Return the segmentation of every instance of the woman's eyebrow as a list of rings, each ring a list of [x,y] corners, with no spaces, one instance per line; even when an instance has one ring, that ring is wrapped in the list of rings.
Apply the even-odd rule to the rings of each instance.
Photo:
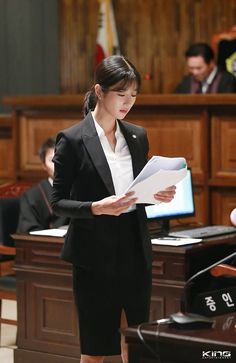
[[[124,92],[128,90],[128,88],[124,89],[112,89],[109,91],[120,92]],[[138,92],[138,89],[134,89],[133,92]]]

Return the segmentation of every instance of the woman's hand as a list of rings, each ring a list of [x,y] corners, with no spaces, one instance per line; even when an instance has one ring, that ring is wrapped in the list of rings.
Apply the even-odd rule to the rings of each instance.
[[[170,186],[163,191],[157,192],[158,193],[154,194],[154,198],[160,202],[164,202],[167,203],[172,201],[175,195],[176,191],[176,186]]]
[[[137,198],[133,198],[134,192],[130,192],[122,196],[113,196],[107,197],[99,201],[95,202],[92,203],[91,208],[93,215],[102,215],[102,214],[118,216],[137,201]]]

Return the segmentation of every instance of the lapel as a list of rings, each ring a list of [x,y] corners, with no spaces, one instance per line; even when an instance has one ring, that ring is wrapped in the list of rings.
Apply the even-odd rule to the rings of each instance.
[[[114,187],[110,170],[102,147],[94,125],[93,117],[90,112],[86,117],[85,120],[82,134],[82,138],[85,146],[97,171],[104,183],[110,194],[114,196],[115,192]]]
[[[102,179],[108,190],[111,195],[114,195],[115,193],[114,187],[111,174],[108,163],[95,128],[93,119],[91,113],[86,116],[85,120],[82,134],[82,138],[86,148],[91,157],[91,159],[98,173]],[[125,138],[131,154],[132,163],[134,178],[136,177],[143,167],[145,163],[144,157],[141,153],[142,147],[140,144],[140,140],[134,132],[132,125],[125,122],[118,120],[121,130]]]
[[[145,163],[143,159],[143,155],[140,154],[142,149],[139,138],[138,137],[135,133],[133,129],[132,124],[129,124],[125,122],[122,122],[118,119],[119,125],[125,138],[130,151],[132,162],[132,163],[134,178],[137,176],[143,167]]]

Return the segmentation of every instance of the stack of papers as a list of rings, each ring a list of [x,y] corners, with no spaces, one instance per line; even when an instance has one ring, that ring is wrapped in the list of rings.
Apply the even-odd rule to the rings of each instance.
[[[173,246],[181,246],[191,244],[198,243],[202,241],[202,239],[192,238],[180,238],[168,237],[165,237],[161,238],[155,238],[151,240],[152,244],[160,245]]]
[[[47,236],[60,237],[64,237],[67,232],[67,229],[55,229],[51,228],[53,229],[46,229],[44,230],[32,231],[28,233],[32,235]]]
[[[154,194],[160,191],[162,191],[171,186],[175,185],[185,177],[187,173],[187,166],[185,158],[181,157],[170,158],[161,156],[153,156],[145,166],[129,187],[126,192],[134,191],[137,198],[138,198],[137,203],[156,204],[160,203],[154,198]]]

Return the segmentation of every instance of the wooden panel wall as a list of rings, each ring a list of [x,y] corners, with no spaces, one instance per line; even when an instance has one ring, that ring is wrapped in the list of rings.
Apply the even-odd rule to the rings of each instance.
[[[16,139],[17,126],[15,124],[14,119],[10,116],[5,115],[1,115],[0,118],[0,156],[1,154],[0,161],[0,183],[2,179],[3,180],[7,181],[15,178],[15,173],[16,167],[15,156],[17,144]]]
[[[235,205],[236,197],[236,160],[235,156],[236,122],[236,94],[226,95],[139,95],[135,105],[127,119],[131,122],[146,127],[150,144],[149,156],[155,155],[176,156],[184,156],[193,173],[194,193],[196,208],[196,217],[190,220],[205,224],[230,224],[229,215]],[[14,180],[32,181],[38,180],[44,176],[37,153],[38,148],[45,138],[81,120],[82,114],[83,95],[57,95],[51,96],[5,98],[5,104],[12,105],[15,110],[15,128],[12,123],[12,136],[14,128],[17,133],[15,140],[19,140],[12,156],[13,160],[10,164],[10,154],[0,152],[0,179],[11,178],[14,171]],[[6,157],[10,166],[13,162],[16,167],[9,170],[4,168]],[[3,140],[6,148],[10,148],[10,140]],[[4,137],[4,128],[0,129]],[[12,137],[9,131],[6,136]]]
[[[190,43],[198,41],[210,42],[213,35],[231,28],[236,22],[236,0],[113,0],[114,10],[122,54],[126,56],[137,66],[143,77],[142,93],[168,93],[173,91],[185,71],[185,65],[184,52]],[[93,79],[95,42],[97,30],[98,10],[98,0],[60,0],[61,64],[61,89],[63,93],[84,93],[90,86]],[[145,80],[145,74],[151,75],[151,80]]]

